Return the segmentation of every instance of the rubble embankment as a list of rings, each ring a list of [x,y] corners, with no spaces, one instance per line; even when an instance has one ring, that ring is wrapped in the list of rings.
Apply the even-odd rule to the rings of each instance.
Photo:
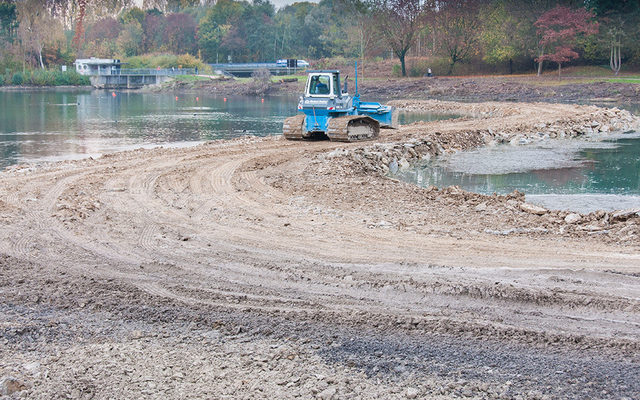
[[[550,139],[588,138],[592,140],[605,140],[610,133],[637,130],[640,126],[640,119],[626,110],[588,106],[555,104],[483,103],[463,103],[432,100],[426,101],[404,101],[389,102],[398,110],[451,114],[455,113],[462,116],[452,124],[446,121],[435,122],[417,122],[403,126],[396,132],[382,131],[381,141],[348,148],[340,148],[319,157],[348,162],[350,170],[385,175],[409,168],[412,163],[452,152],[499,144],[524,145]],[[584,214],[569,211],[549,210],[526,202],[523,193],[515,192],[508,196],[490,196],[466,192],[456,187],[439,189],[431,186],[426,192],[474,200],[474,210],[483,212],[487,207],[487,202],[503,201],[505,208],[538,216],[550,223],[552,227],[520,228],[500,230],[487,229],[488,233],[505,235],[555,231],[560,234],[581,234],[585,235],[606,234],[617,239],[635,238],[640,232],[634,221],[640,221],[640,209],[611,212],[600,211]]]

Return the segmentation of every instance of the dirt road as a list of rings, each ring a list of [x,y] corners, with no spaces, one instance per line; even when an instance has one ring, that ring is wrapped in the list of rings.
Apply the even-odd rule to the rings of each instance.
[[[564,212],[531,212],[518,192],[507,196],[482,196],[455,189],[421,189],[384,177],[385,162],[473,146],[536,136],[541,124],[569,136],[634,126],[638,121],[623,112],[608,112],[588,107],[511,104],[458,105],[436,102],[403,104],[407,107],[456,108],[470,116],[456,121],[412,124],[395,132],[386,131],[378,143],[289,142],[277,137],[213,142],[191,148],[130,151],[87,160],[13,169],[0,174],[0,388],[18,398],[103,398],[107,397],[194,398],[637,398],[640,394],[640,214],[595,213],[581,216],[580,223],[566,223]]]

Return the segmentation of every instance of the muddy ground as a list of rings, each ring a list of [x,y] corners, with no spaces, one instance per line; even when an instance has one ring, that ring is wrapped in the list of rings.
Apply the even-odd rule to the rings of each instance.
[[[463,398],[531,399],[638,398],[640,394],[640,211],[578,215],[534,208],[517,192],[504,196],[482,196],[455,189],[420,188],[385,177],[388,166],[469,147],[550,137],[606,136],[612,131],[638,128],[638,119],[623,111],[581,106],[522,103],[461,103],[405,101],[394,104],[405,109],[457,110],[466,116],[458,120],[411,124],[366,143],[292,142],[276,137],[210,142],[193,148],[138,150],[113,154],[94,159],[10,168],[0,174],[0,392],[12,398],[318,398],[322,399]]]
[[[359,80],[359,91],[364,98],[381,100],[400,99],[428,99],[471,102],[479,101],[539,102],[562,103],[597,104],[607,106],[613,106],[617,104],[634,104],[637,110],[640,95],[640,84],[635,84],[609,81],[605,78],[564,76],[560,78],[553,74],[546,74],[539,77],[534,74],[510,76],[482,76],[399,78],[391,77],[389,66],[375,65],[366,69],[367,78]],[[304,81],[286,82],[286,77],[273,77],[273,83],[266,87],[249,81],[239,81],[227,78],[185,83],[170,83],[149,91],[186,91],[203,92],[221,95],[284,95],[299,96],[304,90]],[[349,91],[354,91],[353,66],[334,66],[341,70],[343,79],[348,75]]]

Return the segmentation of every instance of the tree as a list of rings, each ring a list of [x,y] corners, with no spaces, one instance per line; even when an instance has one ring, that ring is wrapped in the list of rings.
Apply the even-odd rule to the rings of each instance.
[[[39,6],[40,2],[36,0],[25,0],[17,4],[17,13],[19,21],[18,36],[25,54],[30,53],[34,54],[41,68],[45,68],[43,60],[43,51],[46,46],[53,46],[60,43],[64,40],[63,29],[61,23],[45,10],[42,10]]]
[[[622,51],[623,47],[632,47],[635,43],[628,41],[632,37],[637,37],[637,22],[640,15],[640,3],[636,0],[590,0],[587,2],[589,7],[599,18],[603,26],[606,33],[606,43],[609,50],[609,61],[610,67],[617,76],[622,66]]]
[[[400,61],[401,65],[402,76],[407,76],[405,58],[409,50],[415,43],[416,36],[420,30],[424,28],[427,6],[422,0],[372,0],[371,5],[379,31],[386,42],[391,48]]]
[[[113,17],[107,17],[99,20],[87,27],[87,31],[85,36],[86,42],[86,51],[93,56],[104,57],[113,57],[118,51],[118,45],[117,40],[123,30],[123,26]]]
[[[141,51],[142,45],[143,33],[141,24],[136,20],[132,20],[125,26],[116,39],[116,44],[119,54],[129,57],[138,55]]]
[[[118,19],[121,24],[125,25],[134,21],[138,23],[142,26],[143,25],[146,14],[143,10],[138,7],[133,7],[121,13]]]
[[[225,37],[229,32],[232,26],[236,25],[244,11],[244,4],[231,0],[219,0],[206,14],[202,19],[198,27],[198,43],[205,58],[210,61],[214,60],[219,61],[220,56],[226,57],[227,53],[223,54],[222,43]]]
[[[72,41],[74,48],[78,51],[80,50],[82,38],[84,34],[84,21],[86,10],[87,0],[78,0],[78,17],[76,21],[75,33]]]
[[[16,5],[11,2],[0,2],[0,39],[8,42],[12,42],[15,36],[18,25],[18,21],[16,11]]]
[[[483,42],[485,51],[483,59],[490,64],[496,64],[509,61],[509,73],[513,74],[513,59],[521,53],[522,46],[518,36],[520,21],[507,11],[506,4],[506,0],[496,0],[493,5],[482,13],[482,29],[481,38]]]
[[[246,42],[246,47],[240,52],[247,61],[265,61],[274,57],[273,48],[275,33],[273,19],[275,12],[274,6],[268,0],[254,0],[252,4],[245,8],[244,12],[241,18],[238,26],[243,38]]]
[[[574,9],[562,6],[558,6],[541,15],[539,19],[534,23],[541,38],[539,43],[540,53],[536,60],[539,63],[538,76],[541,72],[541,66],[544,61],[550,61],[558,63],[558,73],[560,76],[562,63],[570,61],[579,57],[579,55],[573,48],[579,35],[590,35],[598,33],[598,23],[593,21],[594,14],[584,8]],[[550,50],[545,54],[546,49]]]
[[[449,65],[448,74],[452,74],[454,66],[458,62],[466,60],[470,57],[477,48],[479,41],[479,35],[480,21],[478,17],[479,7],[478,0],[442,0],[438,2],[438,10],[435,14],[436,30],[440,33],[443,48],[449,59]]]
[[[196,22],[190,15],[183,13],[174,13],[168,15],[166,19],[164,42],[167,49],[177,54],[187,52],[191,54],[196,54]]]
[[[166,18],[154,8],[146,13],[143,25],[143,43],[144,51],[149,52],[159,50],[163,43],[166,20]]]

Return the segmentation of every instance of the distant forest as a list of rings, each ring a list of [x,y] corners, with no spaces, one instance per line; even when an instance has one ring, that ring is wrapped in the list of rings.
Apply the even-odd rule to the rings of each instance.
[[[325,58],[370,59],[396,57],[401,75],[416,75],[425,72],[408,69],[405,61],[409,57],[421,57],[445,73],[455,73],[460,66],[475,66],[482,71],[508,73],[558,68],[569,65],[607,65],[615,74],[622,68],[640,67],[640,0],[594,0],[572,1],[528,0],[441,0],[427,1],[405,0],[325,0],[315,3],[301,1],[278,9],[267,0],[242,1],[228,0],[145,0],[140,8],[131,0],[0,0],[0,73],[28,69],[44,69],[72,63],[76,58],[95,57],[143,60],[140,56],[166,54],[183,55],[182,62],[256,62],[290,58],[313,60]]]

